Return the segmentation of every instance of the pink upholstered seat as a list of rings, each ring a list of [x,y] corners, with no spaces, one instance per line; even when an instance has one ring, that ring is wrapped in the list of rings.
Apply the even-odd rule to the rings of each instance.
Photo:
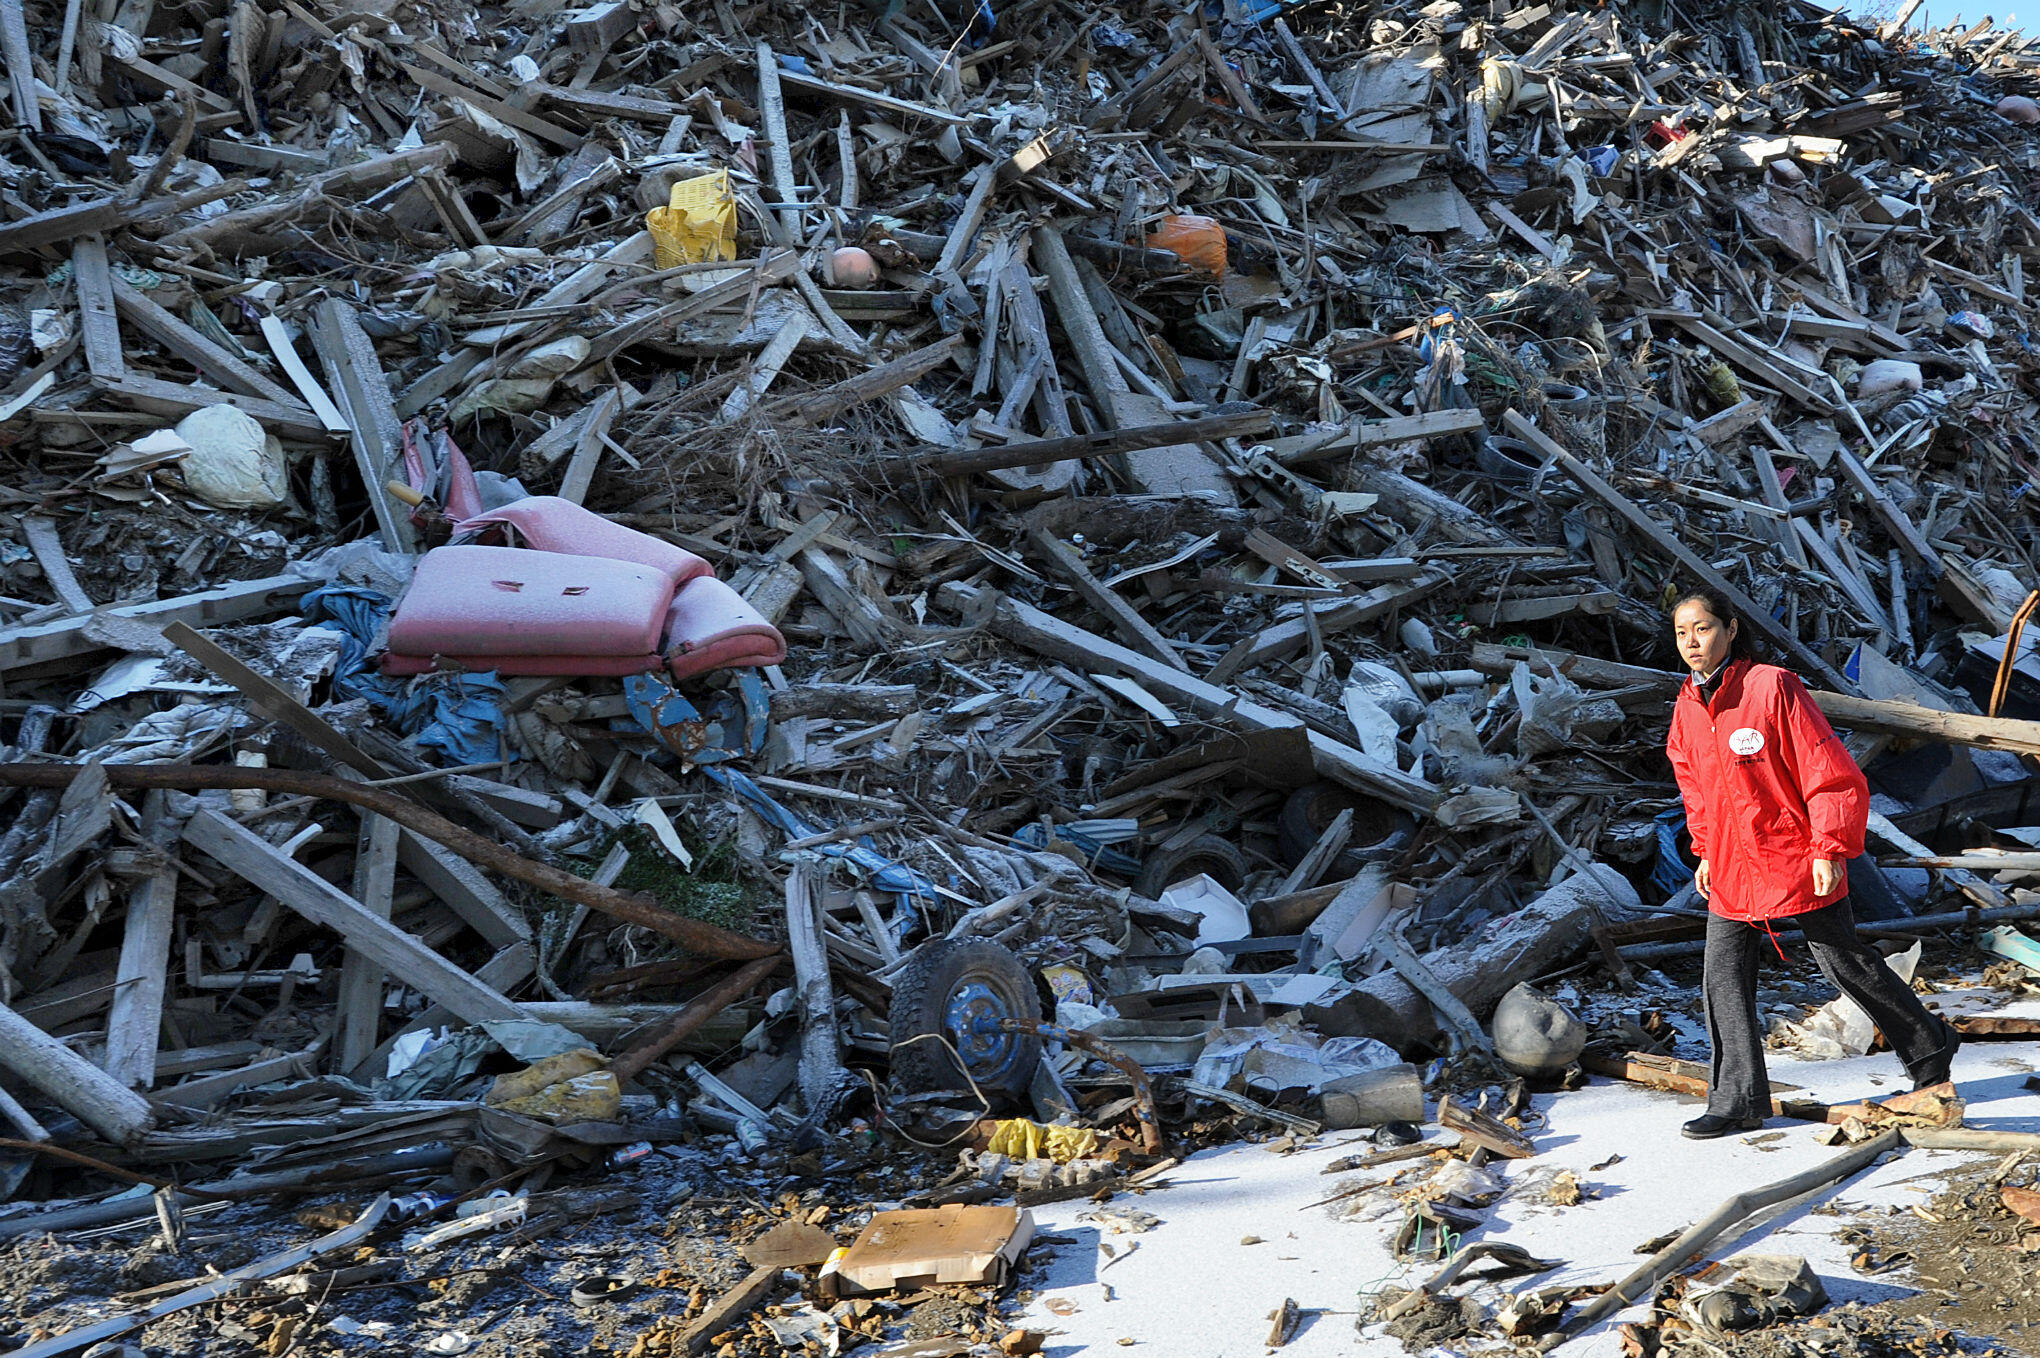
[[[456,533],[466,536],[501,526],[513,530],[526,546],[543,552],[566,553],[627,561],[657,569],[671,576],[676,585],[713,574],[713,567],[706,559],[657,538],[616,523],[567,499],[553,496],[532,496],[467,519],[457,525]]]
[[[715,669],[778,664],[786,658],[785,638],[730,586],[712,576],[688,582],[677,592],[667,612],[664,653],[672,676],[677,679]]]
[[[391,659],[407,658],[428,667],[434,655],[458,659],[470,668],[484,668],[479,657],[650,659],[656,665],[663,623],[674,592],[674,580],[660,570],[611,558],[482,546],[445,546],[425,554],[390,623]],[[577,671],[510,669],[513,674]]]
[[[401,675],[423,673],[444,664],[511,675],[617,676],[668,667],[677,679],[721,668],[778,664],[787,654],[783,637],[699,556],[616,523],[559,497],[541,495],[465,519],[457,527],[462,536],[505,529],[525,546],[451,545],[425,553],[391,620],[384,672]]]

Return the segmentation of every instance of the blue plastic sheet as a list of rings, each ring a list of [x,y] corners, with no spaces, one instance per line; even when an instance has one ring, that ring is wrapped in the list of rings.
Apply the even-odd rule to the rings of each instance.
[[[1090,835],[1066,826],[1057,826],[1054,839],[1078,850],[1090,866],[1124,877],[1136,876],[1141,870],[1141,860]],[[1036,849],[1050,848],[1039,822],[1030,821],[1011,833],[1014,842]]]
[[[1680,853],[1679,840],[1686,827],[1686,817],[1682,808],[1674,807],[1658,813],[1655,819],[1659,856],[1652,873],[1652,881],[1670,898],[1693,881],[1693,869],[1688,866]]]
[[[327,586],[303,596],[300,613],[312,624],[341,634],[341,642],[332,689],[340,698],[366,700],[402,735],[413,737],[418,748],[434,751],[449,765],[480,764],[512,757],[501,737],[500,699],[505,687],[494,672],[443,672],[402,679],[384,675],[371,664],[371,646],[393,610],[394,602],[380,592],[356,586]]]
[[[861,869],[878,889],[906,896],[934,896],[934,884],[911,868],[881,855],[866,843],[836,843],[816,846],[813,851],[824,856],[843,859]],[[742,771],[713,765],[700,770],[716,782],[745,799],[759,815],[782,830],[790,839],[812,837],[832,827],[808,821],[770,796]]]

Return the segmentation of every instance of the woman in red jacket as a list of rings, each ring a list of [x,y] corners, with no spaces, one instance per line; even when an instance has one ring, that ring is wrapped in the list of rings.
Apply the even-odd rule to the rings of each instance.
[[[1771,922],[1789,916],[1802,932],[1823,975],[1865,1010],[1903,1060],[1917,1090],[1947,1081],[1958,1038],[1951,1027],[1928,1013],[1914,994],[1856,934],[1847,892],[1846,861],[1862,853],[1870,800],[1866,780],[1797,676],[1753,659],[1741,620],[1728,600],[1709,588],[1683,594],[1674,607],[1675,644],[1693,674],[1677,697],[1666,749],[1683,798],[1694,854],[1700,859],[1693,884],[1709,905],[1703,972],[1703,996],[1713,1056],[1707,1113],[1683,1125],[1684,1136],[1700,1140],[1757,1129],[1772,1109],[1756,1005],[1757,962],[1767,942],[1784,956]]]

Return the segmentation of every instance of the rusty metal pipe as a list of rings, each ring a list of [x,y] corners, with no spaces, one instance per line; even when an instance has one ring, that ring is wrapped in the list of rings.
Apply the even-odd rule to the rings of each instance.
[[[1160,1124],[1146,1070],[1128,1056],[1100,1039],[1049,1022],[1008,1018],[999,1021],[1000,1031],[1031,1034],[1050,1040],[1058,1040],[1104,1061],[1127,1075],[1134,1088],[1136,1120],[1140,1123],[1143,1152],[1152,1155],[1165,1154]]]

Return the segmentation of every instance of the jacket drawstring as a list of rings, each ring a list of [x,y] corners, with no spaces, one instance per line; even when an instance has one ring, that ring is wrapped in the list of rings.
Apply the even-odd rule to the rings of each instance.
[[[1789,963],[1789,959],[1783,951],[1779,938],[1768,917],[1759,921],[1763,930],[1772,943],[1781,961]]]

